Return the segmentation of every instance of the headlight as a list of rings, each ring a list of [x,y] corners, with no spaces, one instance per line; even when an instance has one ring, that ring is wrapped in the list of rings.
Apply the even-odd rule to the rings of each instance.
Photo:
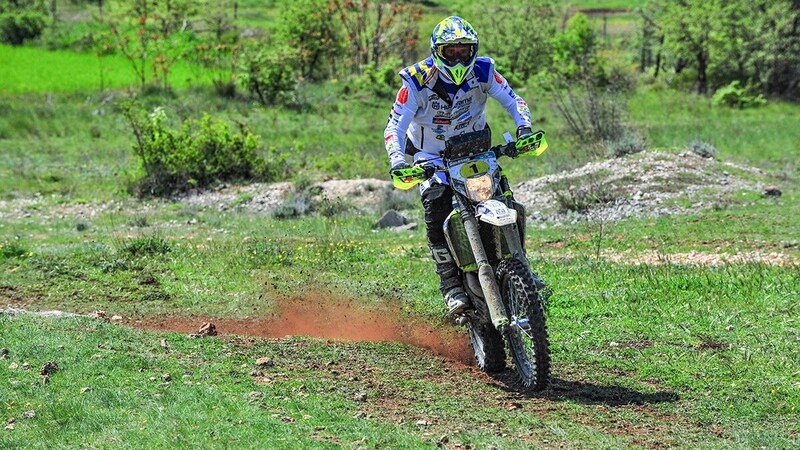
[[[476,202],[482,202],[492,198],[494,191],[494,186],[491,174],[487,173],[483,175],[469,178],[466,179],[466,189],[468,198]]]

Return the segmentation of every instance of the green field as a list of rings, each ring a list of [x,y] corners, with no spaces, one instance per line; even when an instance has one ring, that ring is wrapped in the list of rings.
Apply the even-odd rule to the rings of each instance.
[[[3,81],[0,87],[0,94],[4,95],[42,92],[47,93],[64,93],[78,91],[98,92],[107,89],[115,89],[135,87],[138,82],[131,68],[131,63],[121,55],[112,55],[100,57],[90,53],[80,53],[64,50],[48,50],[32,47],[15,48],[0,43],[0,59],[3,63],[0,67],[0,77]],[[198,84],[198,74],[193,72],[187,65],[179,63],[174,67],[169,79],[173,87],[182,88]]]

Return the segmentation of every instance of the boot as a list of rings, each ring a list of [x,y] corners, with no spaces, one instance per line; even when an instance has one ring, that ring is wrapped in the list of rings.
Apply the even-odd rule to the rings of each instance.
[[[440,278],[440,289],[447,305],[449,315],[457,315],[461,314],[468,309],[472,308],[471,303],[463,288],[458,269],[452,259],[446,247],[431,246],[431,250],[436,264],[436,272]]]

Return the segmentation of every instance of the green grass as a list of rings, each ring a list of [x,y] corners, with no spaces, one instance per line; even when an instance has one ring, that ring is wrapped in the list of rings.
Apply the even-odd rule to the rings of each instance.
[[[800,147],[800,129],[794,125],[800,120],[800,108],[794,104],[779,102],[771,102],[764,107],[741,110],[712,106],[710,99],[663,89],[654,89],[653,91],[640,93],[634,96],[629,103],[631,120],[646,131],[648,142],[658,147],[681,149],[687,146],[692,139],[699,139],[715,146],[719,151],[719,158],[723,160],[733,160],[752,163],[764,161],[772,169],[796,169]]]
[[[129,61],[121,55],[113,55],[99,58],[92,53],[80,53],[64,50],[56,50],[52,51],[34,47],[13,47],[0,44],[0,59],[3,63],[0,67],[0,77],[3,81],[0,91],[1,95],[42,92],[61,93],[77,91],[99,91],[102,87],[106,89],[137,87],[138,81]],[[198,84],[196,80],[197,76],[186,64],[178,63],[173,69],[169,79],[172,87],[181,88]]]

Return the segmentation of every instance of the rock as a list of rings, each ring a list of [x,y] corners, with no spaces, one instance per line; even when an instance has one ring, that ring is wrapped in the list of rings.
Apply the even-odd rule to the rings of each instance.
[[[263,393],[258,391],[253,391],[249,393],[249,397],[252,398],[259,398],[263,397]]]
[[[430,424],[428,421],[424,420],[418,420],[416,423],[417,426],[422,427],[426,427],[430,425]]]
[[[119,322],[123,320],[123,317],[119,315],[115,315],[111,317],[111,321],[114,322]]]
[[[782,194],[782,192],[778,187],[774,186],[766,186],[762,194],[765,197],[780,197]]]
[[[416,230],[418,227],[417,223],[410,223],[405,225],[396,227],[392,227],[392,231],[400,232]]]
[[[7,359],[10,352],[9,351],[7,348],[3,348],[1,349],[0,350],[0,359]]]
[[[92,389],[91,387],[82,387],[80,391],[81,394],[84,394],[93,390]]]
[[[354,401],[359,402],[366,402],[367,400],[367,394],[362,392],[363,393],[357,393],[354,397]]]
[[[171,375],[168,373],[166,373],[162,375],[162,381],[167,382],[171,382],[172,380]]]
[[[165,349],[169,348],[168,347],[168,344],[166,339],[161,339],[160,342],[160,346]]]
[[[52,361],[47,361],[43,366],[40,371],[40,375],[43,376],[48,376],[56,372],[59,368],[56,362]]]
[[[18,368],[19,367],[18,363],[14,362],[13,362],[9,365],[9,369],[13,370]]]
[[[110,319],[109,318],[106,312],[102,310],[98,310],[93,312],[88,316],[99,320],[107,321]]]
[[[200,328],[197,333],[189,335],[195,338],[199,337],[203,337],[216,336],[217,332],[215,325],[209,322],[203,324]]]
[[[263,358],[258,358],[256,361],[256,365],[257,365],[263,368],[269,367],[273,367],[274,366],[274,362],[271,358],[267,357],[261,357]]]
[[[32,419],[36,417],[36,414],[34,410],[30,410],[22,413],[21,417],[25,419]]]
[[[392,228],[402,226],[408,224],[408,219],[393,209],[386,212],[381,218],[374,226],[374,228]]]

